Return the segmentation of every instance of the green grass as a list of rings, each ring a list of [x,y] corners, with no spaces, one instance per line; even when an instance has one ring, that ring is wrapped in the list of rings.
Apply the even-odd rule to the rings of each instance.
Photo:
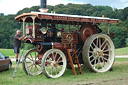
[[[128,55],[128,47],[123,47],[125,48],[119,48],[114,51],[116,51],[116,55]]]
[[[118,59],[120,58],[116,59],[115,58],[115,63],[113,67],[113,71],[109,71],[104,73],[93,73],[91,72],[87,69],[86,68],[82,69],[82,75],[78,74],[78,71],[77,74],[79,75],[75,76],[74,76],[72,71],[71,69],[67,69],[64,74],[64,75],[56,79],[49,79],[42,74],[37,76],[30,76],[30,77],[25,74],[22,68],[22,65],[21,62],[16,73],[15,78],[12,78],[12,76],[14,69],[16,65],[15,62],[13,62],[12,69],[8,71],[6,71],[0,72],[0,85],[67,85],[65,84],[70,85],[99,85],[99,84],[102,85],[113,85],[114,82],[114,85],[127,85],[122,83],[128,83],[128,58],[122,59]]]
[[[10,58],[14,58],[15,56],[14,50],[12,49],[0,49],[0,53],[1,51],[5,56],[9,56]],[[24,54],[29,50],[24,50],[23,54]],[[21,53],[21,50],[20,51]]]

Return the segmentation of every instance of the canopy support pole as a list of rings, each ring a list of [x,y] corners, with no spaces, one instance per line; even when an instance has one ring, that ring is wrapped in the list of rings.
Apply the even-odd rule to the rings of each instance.
[[[26,33],[25,27],[25,23],[26,17],[24,17],[22,18],[23,22],[23,35],[27,34]]]
[[[33,38],[35,38],[35,18],[37,17],[33,16],[32,15],[33,23]]]
[[[109,28],[109,22],[107,25],[107,34],[110,35]]]

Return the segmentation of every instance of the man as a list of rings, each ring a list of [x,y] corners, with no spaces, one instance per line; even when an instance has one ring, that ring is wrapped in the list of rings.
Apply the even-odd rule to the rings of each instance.
[[[21,45],[21,39],[22,41],[25,36],[24,34],[22,37],[20,37],[21,33],[21,31],[19,30],[17,30],[15,35],[14,38],[14,51],[16,60],[16,64],[18,61],[19,49]]]

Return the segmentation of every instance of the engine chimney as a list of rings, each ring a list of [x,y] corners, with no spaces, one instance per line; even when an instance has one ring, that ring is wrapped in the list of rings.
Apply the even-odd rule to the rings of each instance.
[[[40,6],[39,12],[40,10],[40,12],[47,13],[48,9],[47,8],[47,0],[41,0],[40,4],[41,2]]]
[[[47,4],[46,0],[41,0],[41,8],[46,8],[47,7],[46,3]]]

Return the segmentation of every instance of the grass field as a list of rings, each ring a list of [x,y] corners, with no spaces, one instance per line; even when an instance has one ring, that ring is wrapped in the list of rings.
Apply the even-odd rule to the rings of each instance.
[[[12,49],[0,49],[0,53],[1,52],[7,56],[11,57],[9,58],[14,58],[15,57],[14,50]],[[27,51],[28,50],[24,50],[23,54],[25,54]],[[21,50],[20,51],[21,53]]]
[[[14,58],[15,54],[14,55],[14,50],[12,49],[0,49],[0,53],[1,52],[7,56],[10,56],[10,58]],[[123,48],[115,49],[116,55],[128,55],[128,47]],[[24,55],[27,51],[28,50],[24,50]],[[20,51],[21,53],[21,50]]]
[[[125,48],[121,48],[114,50],[116,51],[116,55],[128,55],[128,47],[123,47]]]
[[[49,79],[42,74],[37,76],[32,76],[30,77],[25,74],[22,68],[22,66],[21,62],[18,68],[17,72],[14,79],[13,77],[12,79],[12,76],[14,69],[16,65],[13,61],[12,69],[8,71],[6,71],[0,72],[0,85],[128,85],[128,58],[121,59],[117,58],[119,59],[115,59],[115,62],[113,67],[113,71],[109,71],[104,73],[93,73],[88,70],[89,69],[83,68],[82,71],[82,75],[81,75],[77,73],[79,75],[75,76],[74,76],[72,71],[71,69],[67,69],[64,74],[64,75],[59,78],[55,79]]]

